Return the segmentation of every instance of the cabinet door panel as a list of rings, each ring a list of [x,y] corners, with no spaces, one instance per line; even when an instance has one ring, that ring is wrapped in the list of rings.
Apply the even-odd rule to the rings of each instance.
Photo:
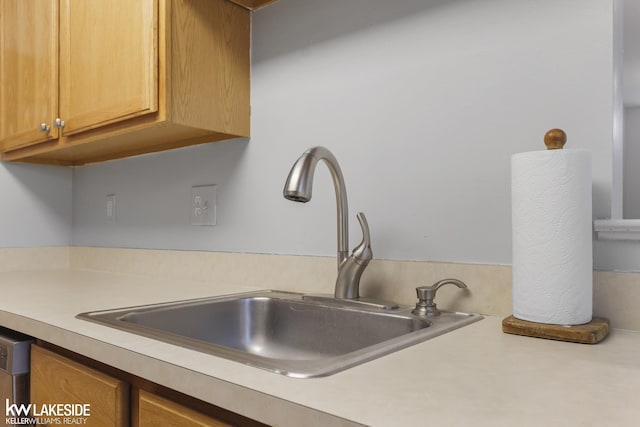
[[[39,406],[44,404],[67,403],[90,404],[90,414],[85,425],[91,427],[127,427],[129,423],[129,385],[125,382],[118,380],[100,372],[35,345],[31,348],[31,401]]]
[[[58,111],[58,70],[58,13],[57,2],[34,0],[3,0],[0,4],[0,82],[0,150],[10,150],[57,138],[59,133],[51,125]],[[41,132],[39,127],[42,122],[52,127],[49,132]]]
[[[66,122],[62,135],[69,135],[157,111],[158,76],[157,59],[158,16],[156,0],[62,0],[60,12],[60,117]]]
[[[155,427],[161,425],[165,427],[232,427],[228,424],[207,416],[181,405],[140,389],[137,414],[134,415],[133,427]]]

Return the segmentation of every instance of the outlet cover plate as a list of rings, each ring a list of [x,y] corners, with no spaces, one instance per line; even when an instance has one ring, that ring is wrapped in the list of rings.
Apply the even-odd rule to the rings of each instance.
[[[106,210],[105,215],[107,223],[111,224],[115,223],[116,213],[116,201],[115,194],[108,194],[106,197]]]
[[[191,194],[190,211],[191,209],[191,225],[196,226],[216,226],[216,185],[199,185],[192,187]]]

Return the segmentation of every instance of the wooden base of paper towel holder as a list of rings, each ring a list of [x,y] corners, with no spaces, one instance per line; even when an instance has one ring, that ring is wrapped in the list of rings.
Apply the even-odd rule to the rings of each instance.
[[[609,334],[609,322],[607,318],[594,317],[590,323],[579,325],[561,325],[538,323],[517,319],[512,315],[502,320],[502,329],[504,333],[514,334],[533,337],[588,344],[595,344],[603,340]]]

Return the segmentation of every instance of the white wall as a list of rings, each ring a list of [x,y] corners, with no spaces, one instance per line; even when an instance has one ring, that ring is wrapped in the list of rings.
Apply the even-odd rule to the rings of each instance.
[[[624,171],[625,175],[624,180],[624,218],[635,219],[640,218],[640,106],[633,108],[625,108],[625,164]]]
[[[568,147],[590,149],[593,155],[594,217],[608,217],[610,211],[612,110],[612,5],[598,0],[343,0],[282,0],[253,14],[252,141],[238,140],[79,168],[74,171],[74,245],[194,249],[292,254],[333,255],[335,251],[335,203],[329,175],[322,164],[317,169],[313,200],[304,206],[283,200],[281,192],[289,168],[304,149],[321,144],[333,151],[341,164],[349,191],[352,248],[360,238],[355,215],[358,210],[368,214],[375,258],[511,263],[510,157],[513,153],[543,149],[542,135],[553,126],[565,129],[569,136]],[[218,226],[206,229],[189,226],[189,197],[192,184],[218,184]],[[105,195],[116,193],[117,223],[107,224],[104,217]]]
[[[0,247],[61,246],[67,246],[71,243],[72,191],[72,173],[70,169],[35,165],[1,163],[0,168]]]
[[[623,4],[624,16],[623,20],[624,32],[624,101],[626,106],[635,107],[640,106],[640,1],[636,0],[624,0]]]

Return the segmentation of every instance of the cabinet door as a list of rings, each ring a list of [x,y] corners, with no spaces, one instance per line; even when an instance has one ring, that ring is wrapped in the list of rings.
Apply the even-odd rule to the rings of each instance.
[[[228,424],[207,416],[186,407],[140,389],[137,410],[137,414],[134,415],[133,427],[155,427],[159,426],[170,427],[232,427]]]
[[[158,56],[157,47],[158,27],[157,0],[60,0],[60,117],[65,123],[62,135],[70,135],[157,111],[158,77],[157,60]]]
[[[57,116],[58,104],[58,10],[56,1],[26,0],[1,0],[0,5],[0,150],[6,151],[57,138],[59,132],[51,124]],[[48,132],[39,130],[42,122],[51,128]]]
[[[90,404],[90,415],[87,419],[86,426],[125,427],[129,425],[129,385],[125,382],[118,380],[100,372],[35,345],[31,348],[31,402],[37,405],[62,403],[81,404]]]

